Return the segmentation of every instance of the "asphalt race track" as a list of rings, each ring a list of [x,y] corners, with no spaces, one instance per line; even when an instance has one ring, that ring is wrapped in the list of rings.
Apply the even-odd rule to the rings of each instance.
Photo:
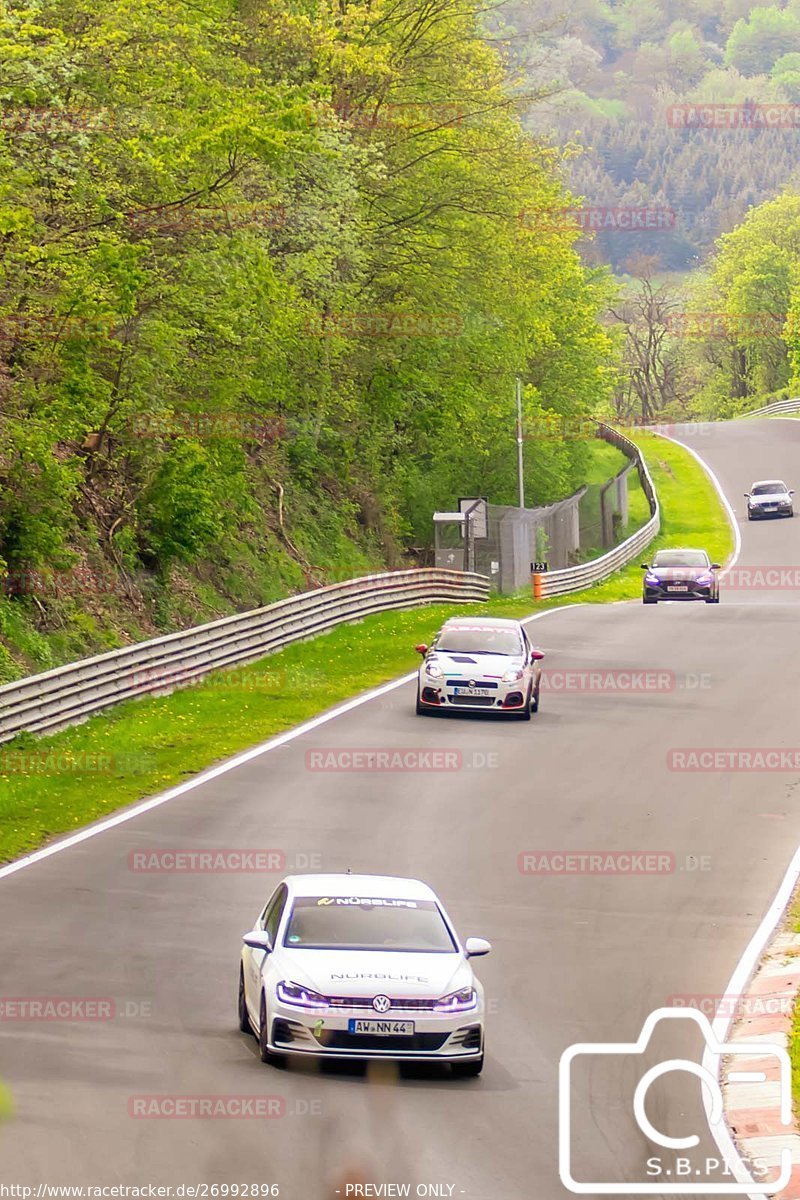
[[[410,683],[129,822],[0,880],[0,996],[113,998],[117,1015],[98,1022],[0,1021],[0,1074],[13,1092],[17,1116],[0,1128],[0,1182],[23,1185],[274,1184],[290,1200],[345,1194],[341,1172],[380,1183],[442,1184],[469,1200],[553,1200],[568,1194],[557,1177],[557,1060],[571,1042],[633,1041],[648,1013],[680,996],[720,995],[777,889],[800,838],[800,771],[687,772],[668,768],[673,750],[800,747],[800,588],[731,586],[719,606],[622,604],[565,608],[528,626],[554,678],[531,725],[465,718],[415,718]],[[255,1040],[237,1032],[235,1004],[240,936],[251,925],[277,878],[250,873],[136,873],[127,866],[131,850],[272,848],[322,869],[412,875],[427,880],[442,897],[462,934],[489,937],[494,953],[477,964],[490,1001],[486,1067],[480,1079],[452,1081],[446,1069],[364,1072],[362,1068],[279,1071],[258,1062]],[[740,567],[800,568],[800,518],[747,524],[742,494],[756,478],[782,476],[800,492],[800,422],[780,420],[675,429],[716,471],[742,526]],[[575,1080],[576,1175],[589,1181],[638,1180],[651,1149],[630,1123],[637,1064],[618,1059],[609,1069],[585,1070]],[[330,748],[449,749],[463,754],[457,771],[382,773],[308,770],[307,752]],[[277,1096],[274,1119],[141,1119],[128,1115],[132,1096]],[[655,874],[545,874],[520,871],[520,855],[567,852],[658,852],[671,866]],[[656,1084],[647,1112],[674,1136],[703,1131],[695,1086],[683,1079]],[[596,689],[586,672],[659,672],[656,690]],[[669,1033],[669,1049],[690,1041]]]

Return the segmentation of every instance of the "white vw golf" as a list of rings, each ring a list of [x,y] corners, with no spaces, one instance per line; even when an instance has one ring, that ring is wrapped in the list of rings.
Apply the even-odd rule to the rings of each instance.
[[[462,946],[452,924],[432,889],[418,880],[379,876],[311,874],[288,876],[279,884],[252,931],[243,936],[239,983],[239,1023],[241,1030],[257,1034],[262,1061],[280,1064],[289,1055],[450,1062],[454,1074],[473,1077],[482,1071],[484,1052],[484,994],[468,960],[488,953],[491,947],[483,938],[469,938]]]

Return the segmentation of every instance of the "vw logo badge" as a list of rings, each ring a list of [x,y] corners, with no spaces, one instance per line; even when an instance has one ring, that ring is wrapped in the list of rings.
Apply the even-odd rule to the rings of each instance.
[[[467,685],[473,688],[477,685],[475,680],[469,680]]]
[[[375,1011],[379,1013],[387,1013],[391,1006],[391,1002],[389,998],[384,995],[378,995],[373,1000],[372,1005]]]

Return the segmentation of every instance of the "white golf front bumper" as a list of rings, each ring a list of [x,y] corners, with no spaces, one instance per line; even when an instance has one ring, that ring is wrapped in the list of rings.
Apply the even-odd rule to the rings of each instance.
[[[327,1009],[307,1010],[283,1003],[273,996],[269,1009],[269,1046],[275,1053],[358,1059],[381,1058],[420,1061],[464,1061],[479,1058],[482,1052],[484,1013],[480,1003],[473,1010],[445,1013],[396,1008],[381,1016],[371,1008]],[[375,1032],[376,1027],[387,1028],[401,1022],[408,1032]],[[375,1027],[370,1031],[356,1032],[355,1022],[368,1022]]]

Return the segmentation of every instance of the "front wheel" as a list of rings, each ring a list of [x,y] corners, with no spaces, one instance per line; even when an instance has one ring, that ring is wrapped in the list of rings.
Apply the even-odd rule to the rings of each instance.
[[[466,1062],[455,1062],[451,1064],[452,1073],[455,1078],[467,1078],[476,1077],[481,1074],[484,1064],[484,1056],[482,1053],[479,1059]]]
[[[657,600],[658,599],[644,596],[643,599],[643,604],[649,605],[650,604],[657,604]]]
[[[537,686],[536,690],[533,692],[531,700],[530,709],[532,713],[538,713],[539,709],[539,687]]]
[[[239,1028],[241,1032],[252,1034],[252,1030],[246,1004],[243,969],[240,965],[238,1000],[238,1014]]]

